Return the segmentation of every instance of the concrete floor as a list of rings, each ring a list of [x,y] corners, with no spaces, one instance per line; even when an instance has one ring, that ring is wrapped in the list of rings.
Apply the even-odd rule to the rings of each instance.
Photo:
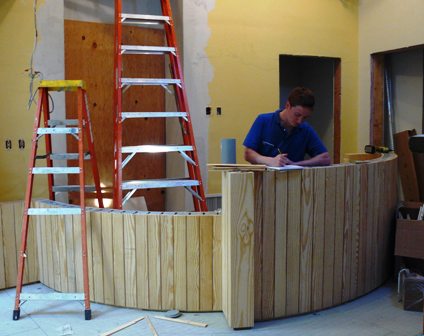
[[[396,295],[392,285],[385,285],[366,296],[349,303],[313,314],[267,322],[256,323],[254,328],[249,330],[235,331],[229,328],[222,313],[185,313],[181,318],[189,320],[208,323],[208,327],[204,328],[169,322],[151,318],[159,336],[182,335],[252,335],[269,336],[274,335],[307,336],[331,336],[335,335],[352,336],[402,336],[421,335],[422,319],[422,313],[403,311],[401,304],[397,302]],[[120,308],[98,304],[92,304],[93,320],[85,321],[83,315],[83,306],[78,302],[59,302],[33,301],[25,303],[21,309],[21,318],[17,321],[12,321],[12,315],[14,299],[14,289],[0,291],[0,336],[13,335],[26,335],[35,336],[56,335],[60,336],[73,335],[97,335],[141,316],[147,315],[151,316],[163,314],[156,312]],[[119,336],[130,335],[153,335],[150,330],[145,320],[115,334]],[[25,288],[25,292],[50,292],[51,290],[41,284],[33,284]]]

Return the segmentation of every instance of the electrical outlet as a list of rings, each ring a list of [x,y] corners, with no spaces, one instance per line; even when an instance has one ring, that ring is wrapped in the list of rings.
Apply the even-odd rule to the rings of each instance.
[[[24,139],[19,139],[18,141],[18,145],[19,149],[23,150],[25,147],[25,143]]]
[[[5,142],[5,149],[7,150],[11,150],[12,148],[12,143],[11,139],[6,139]]]

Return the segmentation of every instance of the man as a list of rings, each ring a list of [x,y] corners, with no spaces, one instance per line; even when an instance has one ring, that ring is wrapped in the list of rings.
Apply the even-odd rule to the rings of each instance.
[[[272,113],[268,113],[259,115],[253,124],[243,144],[246,147],[244,156],[247,161],[253,164],[263,164],[278,167],[293,164],[303,166],[322,166],[331,164],[331,160],[327,150],[318,136],[311,126],[304,121],[311,115],[315,101],[312,91],[304,87],[297,87],[290,94],[284,109],[278,110]],[[307,154],[311,157],[305,160],[305,154]]]

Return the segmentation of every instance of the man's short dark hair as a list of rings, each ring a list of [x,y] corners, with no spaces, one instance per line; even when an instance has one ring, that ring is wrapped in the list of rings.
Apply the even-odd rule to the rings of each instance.
[[[309,89],[305,87],[297,87],[292,90],[290,94],[289,93],[288,101],[292,107],[301,105],[299,106],[310,108],[312,109],[314,106],[315,100],[313,92]]]

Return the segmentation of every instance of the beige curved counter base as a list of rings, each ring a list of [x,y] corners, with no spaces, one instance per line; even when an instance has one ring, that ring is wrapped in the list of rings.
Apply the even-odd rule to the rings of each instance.
[[[382,284],[388,277],[395,208],[397,200],[396,182],[397,174],[395,155],[387,155],[380,159],[361,164],[347,164],[291,171],[238,172],[223,171],[223,213],[149,213],[101,210],[88,212],[88,251],[91,301],[121,306],[157,310],[179,309],[186,311],[223,311],[231,327],[236,328],[252,327],[255,321],[300,314],[337,305],[361,296]],[[79,216],[40,216],[32,220],[27,249],[28,258],[25,282],[39,281],[56,290],[67,292],[82,291]],[[16,277],[16,258],[20,234],[22,202],[0,204],[1,215],[0,240],[0,288],[15,286]]]

